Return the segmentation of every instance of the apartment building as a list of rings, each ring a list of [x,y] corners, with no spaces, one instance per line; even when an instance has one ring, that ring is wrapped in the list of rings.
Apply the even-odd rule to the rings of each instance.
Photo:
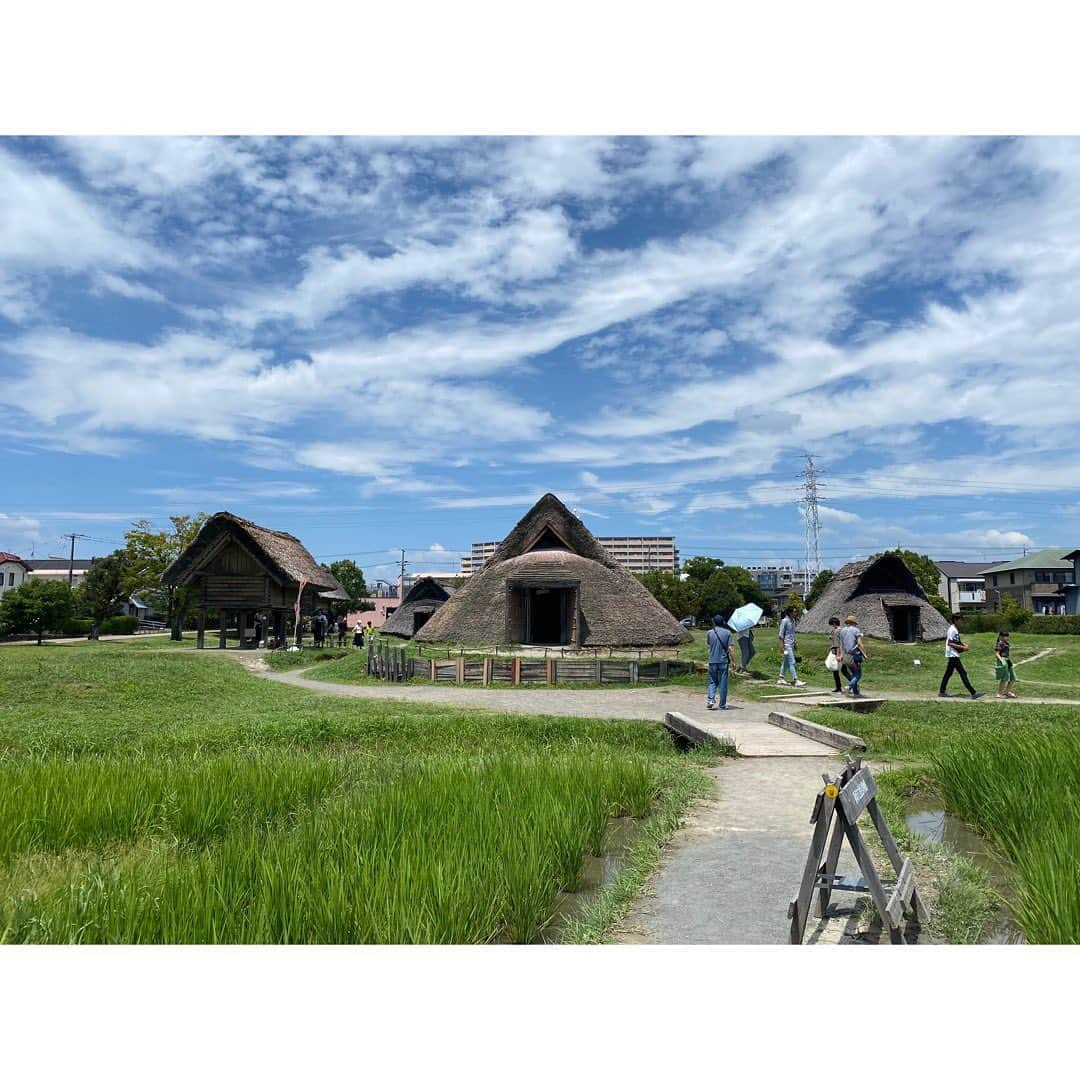
[[[756,581],[761,590],[775,598],[785,599],[791,592],[803,597],[808,590],[811,583],[806,570],[788,565],[769,564],[744,567]]]
[[[676,572],[680,569],[680,555],[673,536],[618,536],[596,538],[608,553],[625,569],[631,573],[640,573],[652,570],[662,570]],[[461,559],[461,576],[467,576],[479,570],[495,551],[501,541],[486,541],[472,543],[470,555]]]
[[[943,561],[936,563],[939,573],[939,593],[947,602],[951,611],[975,611],[984,610],[986,603],[986,583],[983,573],[994,564],[986,562],[971,562]]]

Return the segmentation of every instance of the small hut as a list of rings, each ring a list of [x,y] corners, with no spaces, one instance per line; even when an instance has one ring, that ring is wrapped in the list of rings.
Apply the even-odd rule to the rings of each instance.
[[[900,557],[892,553],[885,553],[868,560],[846,564],[834,575],[813,607],[799,622],[799,631],[829,633],[829,617],[835,616],[843,620],[849,614],[856,615],[860,627],[868,637],[901,642],[933,641],[944,639],[948,628],[948,622],[928,601],[925,593]]]
[[[470,576],[414,636],[419,641],[588,647],[644,647],[681,645],[692,638],[642,584],[615,561],[577,517],[554,494],[547,493],[527,512],[480,570]]]
[[[350,599],[333,574],[318,564],[300,541],[289,533],[271,530],[226,512],[217,513],[207,520],[196,538],[161,575],[167,585],[195,587],[199,593],[197,647],[204,648],[206,612],[212,606],[222,614],[218,648],[225,648],[227,625],[235,619],[242,645],[253,643],[256,621],[262,621],[279,645],[285,643],[287,616],[295,610],[299,594],[301,615],[309,615],[332,600]]]
[[[421,577],[411,587],[401,603],[382,626],[382,632],[406,638],[412,638],[431,618],[454,593],[454,589],[443,585],[431,578]]]

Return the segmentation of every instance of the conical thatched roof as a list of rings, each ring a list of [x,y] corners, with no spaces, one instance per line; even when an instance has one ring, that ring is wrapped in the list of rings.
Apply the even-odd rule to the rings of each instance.
[[[416,635],[418,641],[509,644],[523,640],[515,625],[511,594],[530,589],[572,590],[577,605],[572,617],[574,629],[571,646],[655,646],[684,644],[691,637],[642,585],[609,555],[586,527],[554,494],[544,495],[506,537],[480,571],[473,574]]]
[[[162,574],[165,584],[180,585],[188,583],[203,564],[207,562],[220,547],[231,539],[237,542],[264,568],[268,575],[282,585],[297,586],[304,578],[319,596],[329,599],[348,599],[348,595],[331,572],[318,564],[300,541],[289,533],[271,530],[227,512],[218,512],[208,519],[195,539]]]
[[[436,612],[454,593],[455,589],[443,585],[430,578],[420,578],[413,585],[405,596],[401,604],[382,626],[381,632],[409,638],[414,635],[415,615]]]
[[[944,639],[948,628],[947,620],[928,602],[925,593],[900,557],[891,553],[885,553],[871,559],[847,564],[836,573],[814,605],[800,620],[798,629],[803,632],[829,633],[828,619],[836,615],[842,622],[848,614],[854,614],[865,635],[886,640],[894,640],[889,608],[917,607],[919,623],[916,640],[929,641]]]

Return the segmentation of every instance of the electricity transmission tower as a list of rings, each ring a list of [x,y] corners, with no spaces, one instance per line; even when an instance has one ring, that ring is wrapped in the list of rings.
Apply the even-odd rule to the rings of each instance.
[[[813,580],[821,571],[819,496],[819,475],[812,454],[806,453],[806,466],[800,476],[803,481],[803,496],[801,502],[805,527],[805,572],[803,594],[805,600]]]

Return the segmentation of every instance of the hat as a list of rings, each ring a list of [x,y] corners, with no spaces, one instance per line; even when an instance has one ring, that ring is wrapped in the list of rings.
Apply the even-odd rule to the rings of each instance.
[[[854,614],[850,614],[845,617],[845,622],[849,623],[853,623],[857,622],[857,618]]]

